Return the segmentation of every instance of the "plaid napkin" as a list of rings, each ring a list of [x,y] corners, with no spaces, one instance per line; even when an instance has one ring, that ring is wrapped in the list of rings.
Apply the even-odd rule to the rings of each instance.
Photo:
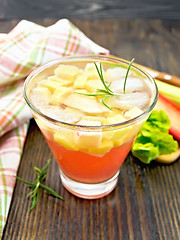
[[[9,34],[0,34],[0,116],[0,194],[0,236],[2,236],[3,231],[7,218],[9,208],[15,183],[15,179],[12,175],[16,175],[20,159],[28,128],[28,121],[32,116],[23,99],[22,88],[25,77],[36,67],[49,61],[63,56],[77,54],[101,53],[108,54],[107,50],[99,46],[86,37],[81,31],[74,26],[66,19],[62,19],[50,27],[44,27],[28,21],[22,20]]]

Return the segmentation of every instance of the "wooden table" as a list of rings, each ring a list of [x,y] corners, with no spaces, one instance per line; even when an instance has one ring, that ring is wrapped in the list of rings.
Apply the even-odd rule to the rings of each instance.
[[[41,192],[39,201],[36,208],[29,215],[29,209],[32,202],[26,198],[29,190],[27,186],[18,181],[15,188],[8,219],[3,238],[7,240],[47,240],[51,239],[74,240],[94,240],[98,239],[123,240],[176,240],[180,239],[180,160],[168,166],[156,163],[155,162],[149,165],[142,164],[130,154],[122,166],[118,184],[115,190],[109,196],[96,200],[83,200],[72,195],[64,189],[60,181],[57,165],[46,143],[34,121],[32,119],[18,173],[19,176],[30,181],[34,180],[32,166],[42,167],[49,158],[53,159],[47,173],[46,184],[64,197],[64,201],[59,200],[49,195],[45,192]],[[129,60],[135,57],[137,63],[143,64],[154,69],[167,72],[175,75],[180,76],[180,21],[142,20],[120,20],[116,19],[102,20],[71,20],[77,26],[89,37],[97,43],[110,50],[112,54]],[[8,32],[18,21],[12,21],[10,22],[0,22],[0,28],[1,32]],[[46,26],[55,22],[55,20],[42,20],[37,22]]]

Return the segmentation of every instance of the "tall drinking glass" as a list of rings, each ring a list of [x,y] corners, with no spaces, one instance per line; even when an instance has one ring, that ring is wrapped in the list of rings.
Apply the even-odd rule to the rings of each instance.
[[[88,55],[86,56],[77,56],[67,57],[52,61],[34,70],[27,78],[24,85],[24,97],[59,166],[60,177],[63,185],[68,191],[77,196],[88,199],[94,199],[102,197],[111,192],[116,186],[121,166],[130,150],[134,140],[138,133],[142,125],[146,120],[156,103],[158,94],[156,85],[152,77],[137,67],[134,63],[130,69],[126,83],[124,86],[125,77],[130,62],[115,57],[95,55]],[[105,83],[102,82],[102,76]]]

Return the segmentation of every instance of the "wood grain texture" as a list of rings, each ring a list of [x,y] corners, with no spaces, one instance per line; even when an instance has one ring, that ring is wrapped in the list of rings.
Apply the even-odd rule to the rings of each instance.
[[[119,0],[98,0],[94,1],[86,0],[83,1],[79,0],[50,0],[52,1],[46,0],[29,1],[19,0],[7,0],[5,1],[1,1],[0,14],[0,19],[4,19],[8,20],[16,18],[21,19],[23,18],[28,19],[59,18],[69,18],[69,17],[85,19],[90,19],[111,18],[112,16],[116,18],[151,18],[174,19],[180,19],[180,5],[178,0],[169,1],[165,0],[135,0],[125,0],[127,1]]]
[[[52,160],[45,183],[64,197],[64,201],[59,200],[42,191],[36,209],[29,214],[29,210],[31,203],[26,197],[28,193],[28,187],[20,182],[17,182],[15,189],[6,227],[3,236],[3,240],[48,240],[52,239],[73,240],[119,240],[180,240],[180,160],[168,166],[154,162],[147,166],[141,163],[129,154],[121,169],[118,184],[114,191],[109,195],[101,199],[95,200],[84,200],[76,197],[67,192],[63,187],[60,181],[57,165],[41,133],[32,119],[30,126],[25,146],[18,173],[19,176],[30,181],[34,179],[32,166],[42,167],[50,156]],[[112,54],[129,60],[135,57],[136,62],[158,70],[180,76],[180,70],[179,66],[180,58],[180,21],[174,21],[148,20],[147,21],[135,20],[119,20],[115,19],[90,21],[88,20],[72,19],[72,22],[77,26],[93,40],[110,50]],[[0,21],[0,28],[8,31],[17,22],[11,22],[4,24]],[[44,20],[39,22],[46,26],[55,22],[55,20]]]

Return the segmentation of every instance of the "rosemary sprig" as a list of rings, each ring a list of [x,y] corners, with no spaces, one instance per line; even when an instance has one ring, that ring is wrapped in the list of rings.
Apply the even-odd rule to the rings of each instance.
[[[40,187],[47,191],[49,193],[53,196],[62,200],[64,199],[53,190],[45,185],[41,183],[46,178],[47,170],[49,166],[50,162],[50,158],[42,169],[36,168],[38,167],[34,167],[34,171],[36,176],[36,179],[34,183],[32,183],[21,178],[17,176],[15,176],[17,180],[19,180],[24,183],[26,184],[32,189],[27,196],[28,197],[32,198],[32,203],[29,212],[33,211],[32,210],[36,205],[38,201],[39,197],[39,191]]]
[[[106,89],[96,89],[96,92],[94,93],[84,93],[76,92],[75,90],[75,93],[82,95],[89,96],[102,97],[101,100],[101,101],[104,105],[105,106],[110,110],[112,110],[105,102],[105,100],[113,96],[120,96],[120,94],[114,93],[110,88],[111,83],[109,83],[109,85],[106,84],[103,76],[102,66],[100,62],[100,67],[99,69],[97,65],[94,61],[95,66],[99,76],[102,83],[105,88]],[[133,58],[129,64],[129,66],[128,66],[125,78],[123,90],[123,91],[125,95],[125,91],[127,79],[130,68],[132,65],[135,59]]]
[[[125,93],[126,83],[128,75],[130,68],[132,65],[135,59],[133,58],[129,64],[126,74],[124,84],[123,91],[125,95]]]

